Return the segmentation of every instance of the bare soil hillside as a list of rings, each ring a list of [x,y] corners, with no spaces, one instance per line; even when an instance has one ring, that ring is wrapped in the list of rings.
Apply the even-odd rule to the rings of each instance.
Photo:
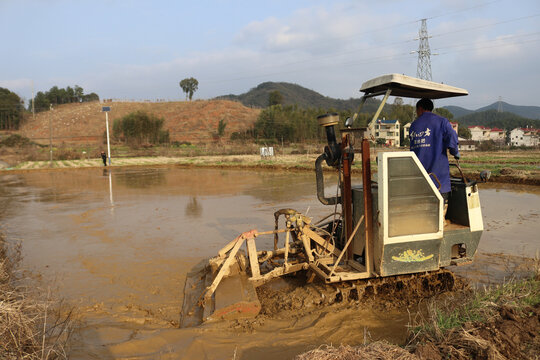
[[[52,111],[47,111],[36,114],[35,118],[29,117],[19,133],[37,142],[49,143],[49,118],[52,124],[53,142],[82,143],[99,141],[102,137],[105,130],[105,114],[101,112],[103,105],[112,106],[109,115],[109,125],[111,131],[113,121],[135,111],[142,110],[165,119],[164,127],[170,131],[170,141],[183,141],[192,143],[205,142],[212,140],[221,119],[226,120],[225,138],[229,137],[231,133],[245,130],[251,127],[259,114],[260,110],[247,107],[238,102],[222,100],[202,100],[189,102],[120,102],[104,103],[96,102],[60,105]]]

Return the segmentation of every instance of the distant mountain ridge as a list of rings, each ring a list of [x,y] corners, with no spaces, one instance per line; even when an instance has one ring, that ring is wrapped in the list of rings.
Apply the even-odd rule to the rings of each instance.
[[[457,106],[443,106],[453,114],[456,119],[476,112],[481,112],[491,110],[498,110],[500,104],[503,112],[512,113],[524,118],[540,120],[540,106],[526,106],[514,105],[504,102],[498,102],[498,101],[487,106],[474,110],[465,109],[465,108]]]

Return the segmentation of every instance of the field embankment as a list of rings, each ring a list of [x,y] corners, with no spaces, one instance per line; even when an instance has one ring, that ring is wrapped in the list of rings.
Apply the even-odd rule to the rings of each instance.
[[[206,167],[271,169],[312,171],[314,167],[314,162],[323,146],[312,145],[308,146],[304,145],[282,148],[275,148],[276,156],[263,158],[259,155],[252,155],[257,153],[259,147],[255,144],[231,145],[185,145],[178,147],[157,147],[146,149],[130,149],[126,147],[117,146],[112,149],[112,167],[123,166],[155,166],[166,165]],[[502,152],[464,153],[460,164],[467,178],[477,180],[481,171],[488,169],[491,173],[491,182],[514,183],[533,185],[540,185],[540,151],[516,151]],[[30,149],[20,152],[6,168],[14,170],[96,167],[103,166],[102,160],[98,158],[97,149],[89,149],[83,154],[81,149],[61,147],[54,152],[53,161],[48,161],[48,149]],[[385,151],[389,149],[373,148],[371,160],[372,171],[377,172],[376,155],[377,151]],[[361,173],[361,164],[357,161],[352,168],[353,173]],[[457,170],[452,166],[453,173],[458,176]],[[0,152],[5,151],[0,148]]]
[[[422,316],[411,324],[408,345],[402,348],[382,341],[378,341],[361,346],[325,346],[297,356],[294,360],[335,360],[339,359],[392,360],[465,360],[469,359],[492,360],[521,359],[537,359],[540,352],[540,278],[537,276],[529,279],[509,281],[502,285],[483,290],[468,290],[455,294],[450,298],[434,300],[429,304],[427,316]]]

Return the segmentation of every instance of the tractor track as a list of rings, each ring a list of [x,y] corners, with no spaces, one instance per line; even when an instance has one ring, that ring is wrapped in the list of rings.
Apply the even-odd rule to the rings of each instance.
[[[301,275],[284,278],[286,285],[281,284],[277,289],[271,282],[256,289],[262,307],[261,314],[270,317],[279,317],[282,312],[289,317],[291,312],[298,312],[303,313],[333,305],[354,306],[369,305],[386,309],[415,304],[424,299],[446,292],[462,289],[467,285],[461,278],[456,278],[451,271],[443,269],[430,272],[377,278],[334,284],[327,284],[320,282],[307,284]]]

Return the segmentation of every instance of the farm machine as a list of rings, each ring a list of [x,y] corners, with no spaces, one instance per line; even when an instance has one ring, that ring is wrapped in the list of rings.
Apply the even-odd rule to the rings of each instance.
[[[422,277],[441,279],[450,273],[444,267],[467,263],[473,260],[483,229],[482,217],[477,183],[466,179],[458,165],[460,176],[451,178],[451,193],[446,214],[444,215],[444,201],[436,185],[412,151],[379,151],[376,157],[377,173],[372,179],[370,143],[377,128],[377,119],[390,95],[408,98],[425,98],[436,99],[467,95],[467,90],[398,74],[389,74],[364,82],[360,90],[363,94],[359,111],[369,97],[384,96],[367,128],[353,128],[351,119],[345,120],[345,128],[339,130],[340,142],[335,127],[340,123],[337,113],[318,116],[318,122],[325,130],[328,143],[315,163],[317,195],[320,202],[333,210],[329,216],[317,222],[294,209],[282,209],[274,212],[275,228],[267,231],[252,230],[243,233],[223,247],[214,258],[202,262],[189,273],[186,279],[180,327],[194,326],[206,321],[256,316],[262,310],[256,289],[276,278],[291,274],[303,274],[306,284],[331,289],[331,296],[359,296],[368,289],[385,284],[391,280],[407,286],[407,280]],[[338,190],[333,197],[325,194],[323,163],[338,171]],[[358,156],[361,162],[362,186],[353,186],[351,180],[351,165]],[[273,237],[273,249],[260,249],[257,240],[265,236]]]

